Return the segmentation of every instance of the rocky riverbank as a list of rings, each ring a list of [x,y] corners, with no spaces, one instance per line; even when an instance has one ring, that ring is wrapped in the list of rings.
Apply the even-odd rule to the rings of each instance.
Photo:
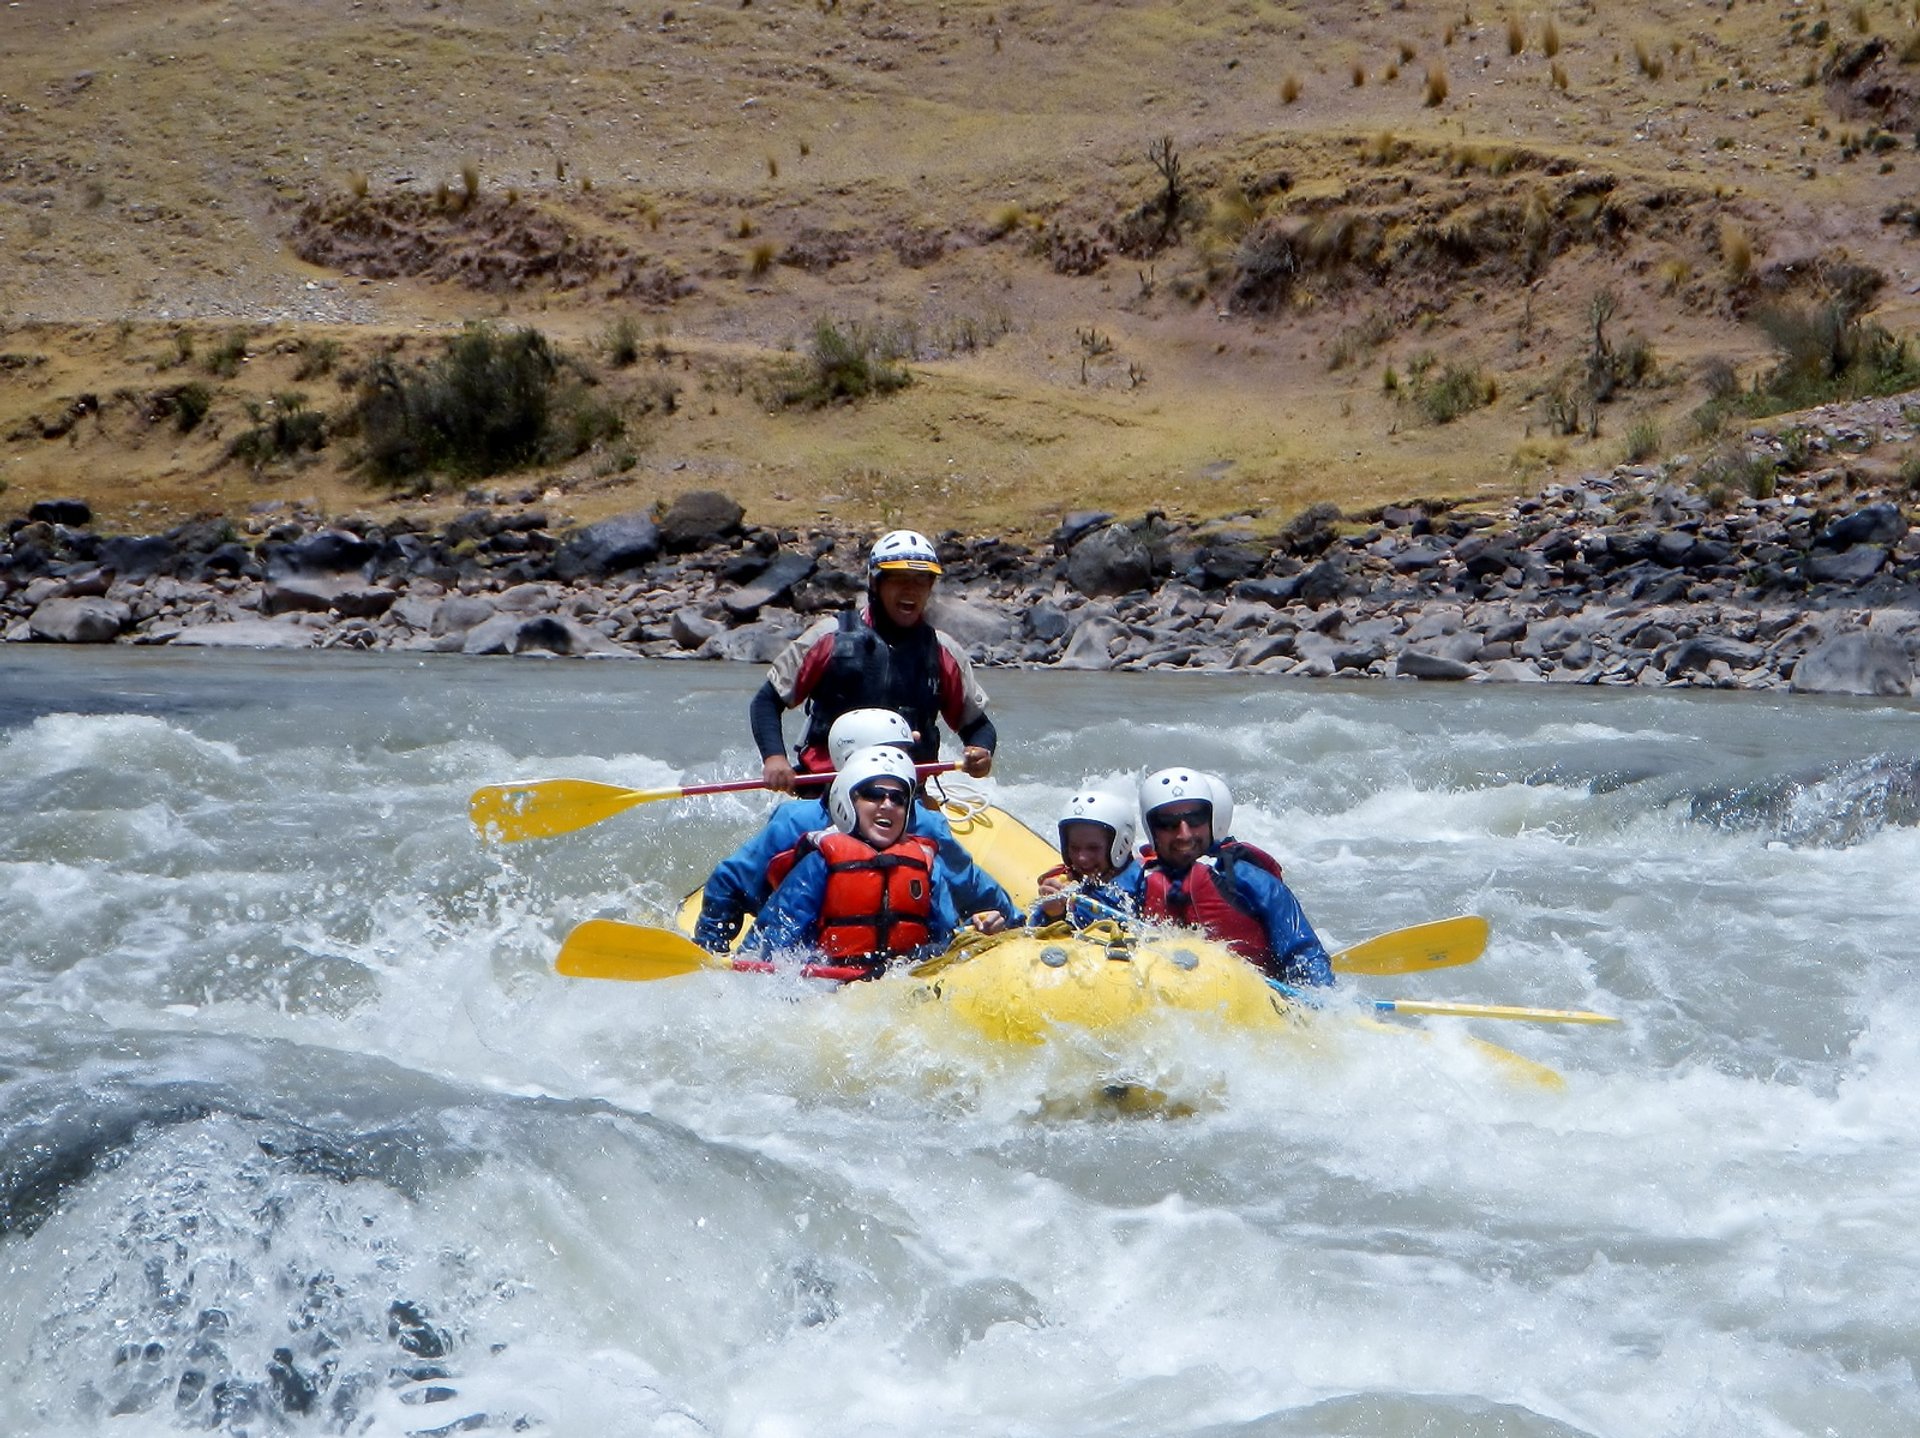
[[[1663,470],[1622,468],[1501,505],[1406,504],[1352,517],[1319,506],[1265,537],[1232,520],[1196,524],[1089,513],[1069,515],[1047,543],[1032,546],[947,533],[938,540],[947,566],[937,619],[983,665],[1625,685],[1680,685],[1911,696],[1920,652],[1920,535],[1907,514],[1914,495],[1898,475],[1830,461],[1872,441],[1853,417],[1794,431],[1799,472],[1780,474],[1770,494],[1716,503]],[[766,660],[811,619],[858,596],[868,531],[757,528],[726,495],[695,491],[664,508],[567,529],[529,495],[474,495],[476,507],[444,526],[336,519],[271,505],[239,524],[204,521],[154,535],[100,535],[83,504],[44,500],[10,523],[0,553],[0,633],[8,641],[406,650],[461,653]]]

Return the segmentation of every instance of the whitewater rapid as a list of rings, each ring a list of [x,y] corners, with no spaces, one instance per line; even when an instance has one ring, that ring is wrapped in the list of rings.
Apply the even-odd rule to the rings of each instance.
[[[1031,1055],[992,1050],[789,980],[707,974],[645,985],[562,981],[551,965],[567,929],[596,914],[658,922],[766,809],[755,793],[648,805],[573,836],[488,849],[465,823],[477,784],[560,774],[648,788],[755,773],[744,710],[759,671],[716,665],[10,650],[0,663],[0,1433],[538,1432],[691,1435],[927,1434],[1902,1435],[1920,1431],[1916,1129],[1920,1011],[1911,940],[1920,857],[1920,711],[1912,705],[1765,696],[1265,682],[1187,675],[988,674],[1004,748],[989,796],[1040,828],[1071,789],[1179,762],[1218,770],[1236,790],[1239,834],[1279,853],[1310,917],[1332,945],[1454,912],[1486,914],[1494,937],[1479,963],[1415,978],[1352,981],[1355,994],[1600,1009],[1624,1020],[1611,1030],[1431,1020],[1396,1035],[1288,1046],[1172,1023],[1120,1054],[1073,1036]],[[1180,1101],[1184,1118],[1121,1119],[1062,1104],[1116,1063]],[[1475,1033],[1563,1072],[1563,1092],[1503,1082],[1467,1041]]]

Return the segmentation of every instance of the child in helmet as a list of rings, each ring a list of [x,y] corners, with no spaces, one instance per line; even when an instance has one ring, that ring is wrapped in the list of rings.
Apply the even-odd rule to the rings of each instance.
[[[841,767],[827,796],[834,827],[811,833],[773,864],[776,886],[745,948],[761,956],[798,949],[812,950],[837,963],[863,965],[876,975],[893,959],[930,955],[943,949],[960,923],[949,888],[938,870],[938,845],[928,836],[908,831],[914,803],[914,765],[910,756],[888,745],[857,750]],[[990,910],[972,918],[987,933],[1005,926],[1004,916]]]
[[[1127,884],[1138,863],[1132,851],[1135,831],[1131,802],[1113,794],[1090,790],[1074,794],[1063,808],[1057,826],[1063,863],[1040,876],[1038,886],[1041,897],[1027,919],[1032,926],[1065,919],[1078,928],[1100,918],[1126,918],[1134,911]]]
[[[827,828],[833,823],[825,793],[815,797],[787,800],[776,806],[762,830],[716,866],[703,887],[700,913],[693,933],[696,942],[714,952],[725,953],[736,938],[747,915],[757,915],[775,887],[768,869],[777,856],[794,847],[805,834]],[[909,831],[932,838],[938,847],[938,868],[952,894],[957,911],[967,913],[994,911],[1009,921],[1020,918],[1019,910],[1005,890],[980,868],[954,836],[939,808],[916,802],[909,821]],[[858,750],[883,744],[904,751],[912,748],[912,732],[902,715],[888,709],[867,708],[848,711],[834,721],[827,740],[831,761],[838,770]]]

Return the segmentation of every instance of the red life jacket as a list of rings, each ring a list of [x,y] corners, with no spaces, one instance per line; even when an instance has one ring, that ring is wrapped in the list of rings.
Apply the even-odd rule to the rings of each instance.
[[[1259,917],[1240,907],[1230,895],[1238,893],[1230,872],[1237,862],[1248,861],[1280,879],[1282,870],[1277,860],[1260,848],[1230,838],[1193,865],[1185,875],[1182,896],[1176,901],[1172,878],[1150,852],[1142,859],[1146,874],[1141,912],[1149,919],[1196,927],[1255,964],[1265,964],[1274,958],[1265,926]],[[1224,870],[1226,883],[1216,876]]]
[[[826,861],[828,872],[819,920],[818,947],[831,958],[880,962],[924,945],[932,938],[933,869],[938,850],[935,840],[910,833],[885,850],[877,850],[863,840],[836,831],[811,835],[773,860],[767,873],[775,888],[804,853],[816,848]]]

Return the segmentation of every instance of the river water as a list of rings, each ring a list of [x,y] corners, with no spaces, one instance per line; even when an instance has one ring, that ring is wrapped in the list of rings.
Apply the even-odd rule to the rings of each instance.
[[[1899,1435],[1920,1433],[1920,983],[1914,974],[1920,712],[1912,705],[1758,696],[989,673],[1004,750],[991,797],[1040,827],[1071,788],[1177,762],[1218,769],[1236,788],[1241,836],[1271,847],[1330,945],[1455,912],[1492,920],[1489,952],[1471,967],[1345,985],[1368,995],[1600,1009],[1625,1020],[1611,1030],[1435,1019],[1359,1044],[1300,1045],[1169,1023],[1118,1055],[1072,1040],[1027,1055],[969,1046],[789,979],[706,974],[645,985],[561,980],[551,962],[569,926],[599,913],[657,921],[764,812],[762,794],[654,803],[570,836],[489,850],[466,825],[466,796],[482,782],[564,775],[650,788],[754,774],[744,709],[760,671],[740,666],[14,648],[0,665],[0,1434],[247,1432],[839,1435],[1618,1435]],[[1120,1117],[1061,1105],[1116,1062],[1179,1100],[1186,1117]],[[1564,1072],[1561,1092],[1503,1082],[1465,1038],[1472,1031]]]

